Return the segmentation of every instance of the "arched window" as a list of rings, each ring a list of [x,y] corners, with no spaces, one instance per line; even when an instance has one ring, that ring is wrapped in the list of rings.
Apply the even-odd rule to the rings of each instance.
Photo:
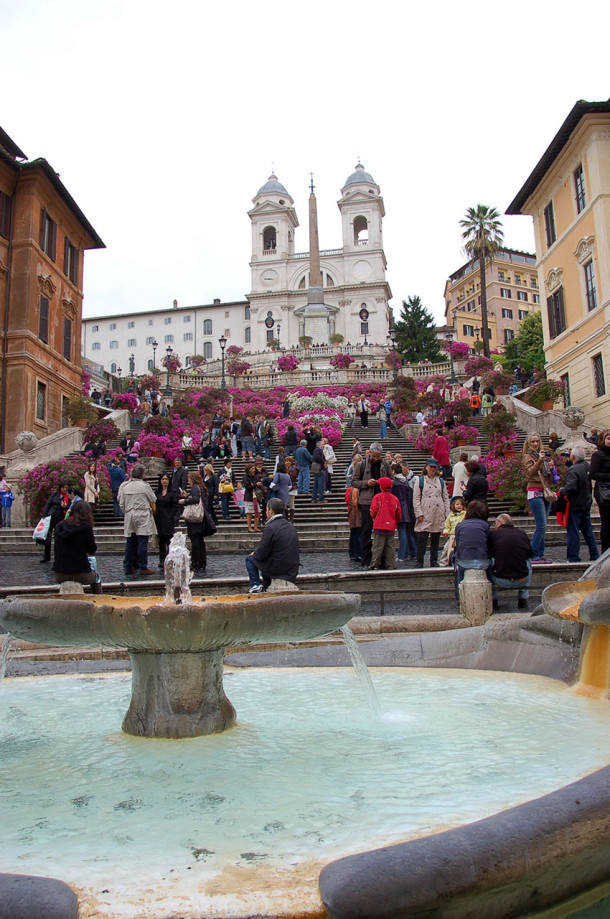
[[[188,355],[185,359],[185,366],[188,368],[190,366],[191,362],[191,357],[189,356]]]
[[[251,312],[250,307],[248,304],[244,309],[244,319],[248,321],[249,320],[251,319]]]
[[[363,216],[357,216],[354,221],[354,245],[368,245],[368,224],[367,219]]]
[[[326,286],[329,287],[334,287],[335,283],[331,275],[327,273],[326,276]]]
[[[251,342],[251,329],[250,327],[246,327],[244,333],[244,343],[246,344],[250,344]]]
[[[263,248],[266,252],[268,250],[270,251],[276,249],[276,230],[274,226],[269,226],[264,229],[263,234]]]
[[[205,321],[204,319],[203,330],[203,334],[206,335],[211,335],[212,333],[212,320],[210,319],[206,319]]]
[[[112,374],[116,374],[117,370],[117,364],[113,362],[111,365],[110,370],[110,371]]]
[[[148,359],[147,364],[147,369],[150,371],[154,370],[153,369],[153,361],[152,359]]]
[[[301,279],[298,285],[298,289],[305,289],[306,285],[306,276],[304,275]]]
[[[204,345],[204,352],[203,356],[207,359],[211,359],[212,357],[212,343],[210,342],[205,342]]]

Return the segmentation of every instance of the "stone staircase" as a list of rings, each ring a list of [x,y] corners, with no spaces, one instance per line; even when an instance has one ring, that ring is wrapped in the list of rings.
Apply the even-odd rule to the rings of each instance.
[[[309,496],[297,495],[295,520],[303,553],[332,551],[347,552],[349,532],[345,502],[345,472],[351,460],[353,436],[358,436],[365,449],[380,437],[377,419],[371,419],[368,429],[362,429],[358,421],[353,428],[347,428],[340,444],[335,449],[337,462],[334,468],[332,494],[326,496],[324,505],[312,504]],[[215,553],[242,554],[252,551],[259,541],[259,535],[248,533],[245,520],[231,499],[229,521],[223,521],[218,510],[219,523],[216,535],[206,541],[208,552]],[[112,502],[107,502],[95,509],[95,533],[100,553],[123,553],[122,518],[113,517]],[[384,449],[400,453],[411,469],[417,473],[422,472],[428,454],[416,450],[413,444],[400,435],[396,430],[390,429],[388,437],[382,441]],[[0,530],[0,551],[7,554],[35,553],[41,551],[31,538],[31,528]],[[558,526],[554,518],[550,518],[546,541],[549,546],[565,544],[565,530]],[[489,501],[491,519],[500,512],[510,511],[509,505],[492,497]],[[532,536],[534,529],[532,516],[516,517],[514,522]],[[244,466],[241,456],[233,460],[236,481],[240,481]],[[481,436],[478,448],[466,447],[467,451],[485,453],[486,439]],[[277,447],[272,447],[272,459],[264,462],[266,470],[273,471]],[[520,432],[517,449],[521,449],[526,434]],[[157,487],[157,478],[148,479],[154,491]],[[481,417],[472,420],[473,426],[480,427]],[[217,470],[222,468],[222,461],[218,460],[213,464]],[[118,440],[108,444],[109,448],[118,447]],[[133,434],[139,433],[139,427],[134,426]],[[188,468],[195,469],[197,464],[190,463]]]

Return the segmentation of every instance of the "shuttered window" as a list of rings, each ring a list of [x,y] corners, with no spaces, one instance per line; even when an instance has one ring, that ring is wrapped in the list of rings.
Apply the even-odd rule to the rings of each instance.
[[[71,319],[64,318],[63,341],[63,355],[66,360],[70,361],[72,358],[72,328],[73,324]]]
[[[9,237],[10,229],[10,218],[11,198],[5,193],[0,191],[0,236],[7,238]]]
[[[49,298],[42,296],[40,297],[39,318],[39,337],[42,342],[48,344],[49,340]]]
[[[549,327],[549,333],[551,338],[557,337],[566,329],[564,296],[562,287],[561,287],[547,298],[547,303]]]
[[[57,228],[56,224],[51,218],[44,208],[41,212],[40,241],[40,247],[54,262],[56,259],[56,250]]]
[[[77,248],[72,245],[68,237],[65,237],[64,246],[64,273],[74,285],[78,284],[78,257],[79,253]]]
[[[544,217],[546,238],[547,248],[548,248],[556,241],[556,234],[553,204],[551,200],[544,210]]]

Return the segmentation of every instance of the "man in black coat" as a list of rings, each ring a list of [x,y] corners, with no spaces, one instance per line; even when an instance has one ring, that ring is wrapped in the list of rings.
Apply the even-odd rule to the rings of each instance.
[[[181,458],[177,457],[174,461],[174,467],[171,480],[171,489],[179,493],[186,490],[188,486],[188,469],[183,464]]]
[[[494,528],[489,533],[490,548],[493,559],[490,575],[493,587],[493,608],[498,609],[497,589],[518,589],[518,609],[528,609],[529,587],[532,575],[531,560],[533,552],[528,535],[522,530],[515,527],[509,514],[502,513],[497,517]]]
[[[580,533],[582,533],[588,548],[591,562],[599,558],[599,552],[593,531],[590,513],[592,504],[591,481],[589,473],[589,466],[585,459],[584,447],[574,447],[570,456],[572,464],[567,471],[564,485],[559,493],[569,500],[570,504],[567,531],[567,562],[580,562]]]
[[[273,578],[281,578],[295,583],[298,574],[300,559],[299,539],[296,528],[284,517],[285,505],[279,498],[273,498],[268,502],[266,515],[267,521],[259,546],[244,560],[250,581],[250,593],[258,593],[267,589]]]

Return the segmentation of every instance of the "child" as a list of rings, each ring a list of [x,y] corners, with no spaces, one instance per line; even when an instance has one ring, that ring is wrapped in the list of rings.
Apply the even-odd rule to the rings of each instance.
[[[464,518],[466,510],[466,505],[463,498],[456,496],[450,501],[450,512],[444,524],[443,535],[448,537],[443,549],[440,560],[440,567],[449,567],[451,563],[450,558],[454,548],[455,538],[455,528]]]
[[[7,528],[11,528],[11,512],[12,504],[15,499],[15,497],[10,487],[6,490],[2,490],[0,493],[1,501],[1,511],[2,527]]]
[[[388,569],[396,569],[396,563],[394,537],[394,533],[402,518],[400,502],[396,496],[391,494],[392,484],[392,479],[384,476],[377,481],[381,490],[380,494],[375,495],[371,503],[370,514],[373,521],[373,540],[371,569],[377,569],[381,567]]]

